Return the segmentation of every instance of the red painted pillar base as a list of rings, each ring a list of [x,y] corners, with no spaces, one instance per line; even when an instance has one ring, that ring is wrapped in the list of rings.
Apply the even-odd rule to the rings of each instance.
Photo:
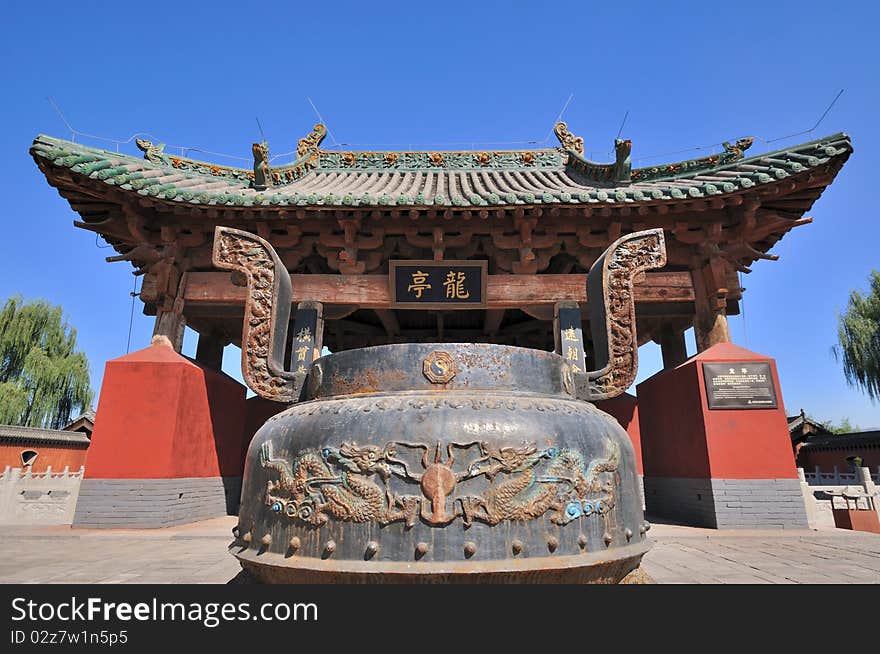
[[[713,346],[676,367],[662,371],[637,386],[646,507],[648,515],[698,526],[717,528],[751,527],[756,528],[808,528],[804,501],[797,474],[774,360],[728,343]],[[705,363],[722,363],[738,371],[736,364],[768,363],[777,400],[776,408],[709,408],[704,368]]]
[[[158,343],[107,363],[90,447],[73,523],[73,527],[163,527],[200,520],[236,512],[241,488],[245,410],[245,387],[226,375],[203,367],[174,351],[169,345]]]
[[[643,468],[638,405],[636,397],[627,392],[617,397],[607,400],[595,402],[596,407],[614,417],[625,430],[629,436],[634,448],[636,460],[639,485],[639,489],[642,496],[642,507],[644,508]]]
[[[270,400],[258,396],[254,396],[246,399],[244,434],[242,442],[242,461],[245,460],[250,443],[256,433],[268,419],[287,409],[290,405]]]

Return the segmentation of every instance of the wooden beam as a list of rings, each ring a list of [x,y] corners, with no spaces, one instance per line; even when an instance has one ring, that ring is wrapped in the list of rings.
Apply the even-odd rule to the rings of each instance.
[[[222,367],[222,359],[224,347],[227,341],[219,334],[214,331],[210,332],[200,333],[198,339],[196,355],[196,361],[204,365],[213,370],[219,371]]]
[[[519,308],[530,305],[552,305],[560,301],[586,302],[586,275],[489,275],[487,286],[487,301],[489,309]],[[362,308],[387,309],[390,305],[388,276],[382,275],[325,275],[293,274],[291,278],[293,289],[292,303],[309,300],[319,301],[328,304],[345,304],[358,305]],[[228,272],[189,272],[185,292],[185,301],[187,306],[212,305],[243,305],[247,290],[232,284]],[[644,281],[635,285],[635,301],[641,303],[691,302],[695,299],[690,272],[671,272],[647,273]]]
[[[375,309],[375,313],[381,322],[388,336],[392,338],[400,333],[400,329],[395,310]]]
[[[485,311],[484,327],[483,330],[487,335],[495,335],[498,331],[503,320],[505,312],[505,309],[494,309]]]

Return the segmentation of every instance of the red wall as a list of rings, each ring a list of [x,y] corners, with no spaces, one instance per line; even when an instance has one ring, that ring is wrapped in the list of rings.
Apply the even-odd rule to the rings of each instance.
[[[638,406],[636,397],[627,392],[617,397],[607,400],[595,402],[596,407],[610,414],[616,419],[627,432],[633,445],[635,452],[638,474],[643,474],[640,428],[638,414]]]
[[[708,349],[675,368],[658,373],[637,387],[644,467],[646,476],[737,479],[797,478],[785,413],[774,360],[725,342]],[[701,364],[727,361],[770,362],[779,406],[775,409],[709,410],[707,400]]]
[[[154,344],[147,348],[108,362],[106,367],[85,474],[86,478],[164,478],[240,476],[243,469],[242,445],[245,417],[245,387],[228,376],[202,367],[163,344]]]
[[[698,378],[695,365],[686,363],[678,367],[661,371],[637,386],[643,467],[645,476],[662,477],[705,478],[710,476],[707,446]]]
[[[85,463],[88,448],[83,445],[75,447],[58,444],[36,444],[30,445],[19,442],[5,442],[0,444],[0,471],[4,470],[7,465],[14,468],[22,468],[21,453],[28,450],[36,451],[38,455],[31,467],[31,472],[44,472],[49,465],[55,471],[61,471],[67,466],[73,471],[78,471]]]
[[[800,450],[797,465],[807,472],[813,472],[818,464],[823,473],[833,473],[835,465],[840,473],[847,473],[852,470],[845,458],[849,456],[858,456],[863,459],[862,467],[869,467],[874,474],[880,464],[880,447],[863,447],[842,448],[831,450]]]
[[[284,410],[288,408],[288,404],[281,403],[273,401],[257,396],[246,399],[246,412],[243,443],[243,450],[242,457],[246,455],[248,447],[255,434],[258,430],[268,419]]]

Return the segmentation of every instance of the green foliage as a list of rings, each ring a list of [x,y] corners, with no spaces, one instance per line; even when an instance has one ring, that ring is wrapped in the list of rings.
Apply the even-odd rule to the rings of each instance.
[[[835,424],[832,420],[819,421],[829,432],[836,434],[841,434],[852,433],[860,431],[860,427],[851,423],[848,417],[843,417],[839,424]]]
[[[43,300],[23,301],[19,295],[7,300],[0,310],[0,423],[45,428],[60,429],[69,422],[74,412],[81,413],[91,405],[93,394],[90,384],[88,361],[84,353],[76,351],[76,330],[68,325],[60,306],[53,306]]]
[[[880,400],[880,273],[875,270],[871,272],[869,292],[864,296],[856,290],[851,293],[846,311],[843,315],[838,315],[838,345],[831,348],[836,360],[843,362],[844,374],[848,384],[864,390],[873,402]]]

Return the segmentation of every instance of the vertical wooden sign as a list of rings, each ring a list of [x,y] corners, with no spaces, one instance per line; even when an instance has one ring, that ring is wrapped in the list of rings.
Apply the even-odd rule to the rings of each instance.
[[[556,352],[561,355],[573,372],[580,373],[586,372],[585,350],[583,340],[581,311],[577,302],[569,301],[555,303],[554,310],[554,336]]]
[[[323,337],[323,306],[321,302],[305,301],[298,304],[294,322],[292,342],[291,346],[289,371],[298,374],[306,373],[314,359],[320,356]]]

